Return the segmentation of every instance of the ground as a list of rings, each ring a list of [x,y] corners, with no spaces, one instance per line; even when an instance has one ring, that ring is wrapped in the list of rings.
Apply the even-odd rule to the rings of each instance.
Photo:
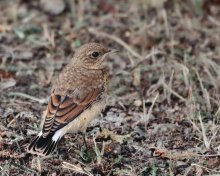
[[[199,175],[216,175],[220,174],[220,87],[220,9],[218,0],[207,1],[195,0],[182,1],[178,0],[161,1],[145,0],[134,1],[130,0],[110,0],[60,1],[46,1],[46,5],[39,1],[12,0],[1,0],[0,5],[0,170],[2,175],[120,175]],[[46,108],[52,85],[57,76],[73,55],[76,48],[87,42],[98,42],[120,51],[108,59],[108,65],[111,75],[108,104],[99,118],[92,122],[87,130],[87,141],[89,148],[85,149],[81,134],[67,134],[61,141],[55,154],[47,158],[38,157],[27,153],[26,148],[40,129],[41,116]]]

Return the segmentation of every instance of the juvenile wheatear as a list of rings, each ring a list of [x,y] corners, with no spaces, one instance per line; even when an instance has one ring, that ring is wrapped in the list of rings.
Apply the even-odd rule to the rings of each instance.
[[[106,100],[108,81],[108,72],[104,64],[106,56],[111,53],[116,52],[98,43],[90,43],[84,45],[78,49],[70,62],[64,69],[59,76],[53,88],[47,108],[46,116],[44,120],[43,128],[38,135],[28,147],[28,152],[40,155],[48,155],[52,153],[56,147],[58,142],[65,133],[70,132],[76,133],[79,132],[85,132],[88,125],[101,111],[106,106]]]

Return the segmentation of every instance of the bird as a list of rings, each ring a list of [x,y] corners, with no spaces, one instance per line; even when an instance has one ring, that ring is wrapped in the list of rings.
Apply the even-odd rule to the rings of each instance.
[[[90,122],[98,116],[105,107],[107,98],[107,94],[109,78],[109,73],[106,62],[106,57],[110,54],[115,53],[117,50],[109,48],[99,43],[88,43],[83,45],[78,49],[76,51],[74,55],[70,61],[61,72],[52,88],[44,119],[43,117],[43,125],[42,129],[34,140],[30,144],[26,150],[30,153],[45,156],[52,154],[56,148],[59,141],[66,133],[81,133],[85,134],[86,129]]]

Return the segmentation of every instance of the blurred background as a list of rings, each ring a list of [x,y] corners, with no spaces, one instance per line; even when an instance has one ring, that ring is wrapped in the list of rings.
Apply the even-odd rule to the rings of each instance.
[[[75,175],[136,175],[203,175],[220,174],[219,166],[220,144],[220,93],[220,0],[214,0],[120,0],[42,0],[38,1],[16,0],[0,0],[0,171],[5,175]],[[101,118],[94,121],[87,130],[90,149],[88,153],[83,152],[82,145],[83,141],[80,136],[66,135],[59,146],[58,152],[51,158],[41,159],[26,153],[26,148],[32,138],[40,129],[41,116],[46,107],[53,82],[62,69],[69,61],[77,48],[88,42],[99,42],[112,48],[120,50],[118,54],[110,57],[108,61],[111,77],[109,92],[109,102]]]

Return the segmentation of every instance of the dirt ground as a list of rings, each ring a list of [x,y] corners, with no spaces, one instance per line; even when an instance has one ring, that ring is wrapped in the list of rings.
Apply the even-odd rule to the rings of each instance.
[[[87,0],[83,1],[75,0],[34,1],[20,0],[0,0],[0,169],[1,175],[61,175],[140,176],[186,175],[184,176],[220,175],[220,9],[220,0],[205,1],[199,0],[140,0],[136,1],[128,0]],[[26,148],[40,130],[41,116],[46,107],[50,93],[50,88],[57,76],[73,55],[76,48],[87,42],[99,42],[121,51],[116,55],[112,55],[108,60],[108,64],[111,74],[108,105],[99,118],[92,122],[87,130],[87,141],[90,150],[85,149],[81,135],[67,134],[61,141],[55,154],[47,158],[37,157],[26,152]]]

